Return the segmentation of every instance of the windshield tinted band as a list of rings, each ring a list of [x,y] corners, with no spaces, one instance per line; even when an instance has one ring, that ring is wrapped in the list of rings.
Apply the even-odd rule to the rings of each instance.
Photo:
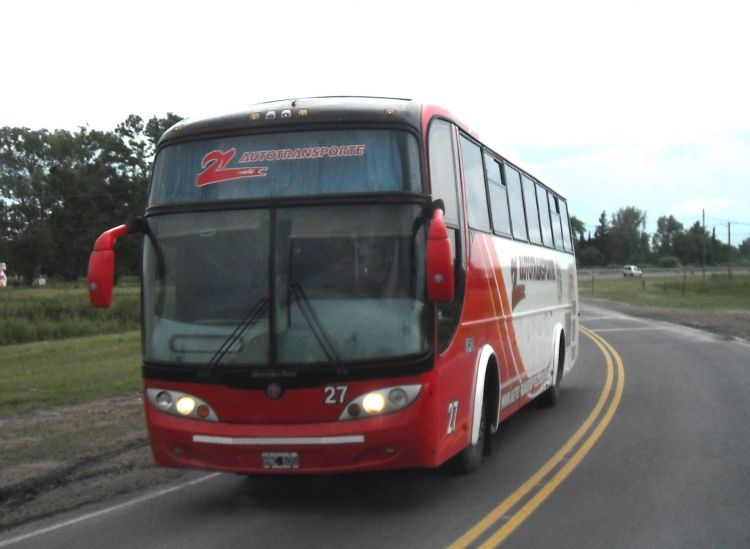
[[[335,130],[236,136],[177,144],[161,150],[156,159],[149,202],[149,206],[178,203],[337,194],[395,192],[421,192],[421,182],[417,139],[408,132],[393,130]]]

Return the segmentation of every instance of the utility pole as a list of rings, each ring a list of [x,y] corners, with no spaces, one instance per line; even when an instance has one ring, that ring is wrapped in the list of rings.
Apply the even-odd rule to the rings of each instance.
[[[728,221],[728,274],[730,279],[732,278],[731,263],[731,222]]]
[[[702,211],[702,217],[703,231],[702,235],[703,259],[702,264],[703,262],[703,280],[705,283],[706,269],[706,245],[705,222],[705,208]]]

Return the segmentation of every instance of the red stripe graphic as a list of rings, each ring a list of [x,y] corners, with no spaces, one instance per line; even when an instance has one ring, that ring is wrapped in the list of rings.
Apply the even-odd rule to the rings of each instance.
[[[196,185],[201,186],[231,180],[252,177],[265,177],[268,167],[236,168],[225,168],[234,156],[236,151],[233,148],[224,153],[218,150],[213,151],[205,155],[202,161],[203,172],[199,173],[196,179]]]
[[[517,339],[511,317],[512,305],[505,290],[506,287],[500,262],[492,238],[483,237],[479,239],[484,243],[482,256],[488,276],[492,274],[495,284],[496,295],[500,306],[496,327],[502,348],[503,357],[501,359],[507,366],[507,378],[503,382],[513,378],[517,375],[523,379],[526,375],[518,346]],[[510,370],[511,366],[515,369],[515,374]],[[489,254],[489,258],[485,258],[485,253]],[[496,297],[493,295],[493,302]]]

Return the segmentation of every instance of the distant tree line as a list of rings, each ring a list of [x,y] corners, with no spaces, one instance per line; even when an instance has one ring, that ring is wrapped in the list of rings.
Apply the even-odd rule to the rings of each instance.
[[[726,264],[731,256],[733,262],[747,262],[750,258],[750,238],[746,238],[738,247],[729,245],[717,239],[715,227],[709,232],[698,221],[687,229],[671,215],[658,218],[656,231],[652,236],[645,232],[646,212],[630,206],[618,210],[608,218],[605,210],[600,216],[594,231],[586,236],[585,225],[575,217],[571,218],[578,264],[583,267],[632,264],[671,267],[682,265],[702,265],[705,257],[705,265]]]
[[[20,275],[28,285],[41,274],[72,280],[85,275],[89,257],[95,240],[103,231],[141,215],[145,207],[150,164],[153,158],[156,144],[164,131],[181,118],[169,112],[164,118],[154,117],[146,121],[135,115],[130,116],[112,131],[104,132],[82,127],[75,132],[60,130],[54,131],[7,127],[0,128],[0,261],[5,263],[10,274]],[[137,273],[140,253],[138,239],[123,239],[117,243],[117,275]]]
[[[10,275],[20,275],[28,285],[41,274],[73,280],[86,274],[88,259],[96,238],[105,230],[141,215],[145,207],[150,164],[153,159],[156,144],[164,131],[181,118],[169,112],[164,118],[154,117],[146,121],[133,114],[109,133],[82,127],[75,132],[6,127],[0,128],[0,262],[5,263]],[[576,217],[571,220],[578,262],[581,267],[631,264],[702,265],[704,244],[707,265],[727,262],[728,246],[716,238],[714,229],[710,234],[697,222],[687,230],[672,216],[658,218],[656,231],[652,236],[645,232],[646,213],[634,207],[624,207],[607,217],[606,211],[602,213],[592,235]],[[117,276],[138,273],[140,251],[138,238],[117,241]],[[750,237],[738,247],[731,247],[732,258],[750,258]]]

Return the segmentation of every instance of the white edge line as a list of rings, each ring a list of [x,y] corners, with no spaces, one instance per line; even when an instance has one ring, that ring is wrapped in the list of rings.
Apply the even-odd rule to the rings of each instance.
[[[612,316],[590,317],[581,320],[585,322],[591,321],[606,320],[615,320],[636,321],[648,321],[648,319],[644,319],[640,317],[636,317],[623,315],[616,315]]]
[[[222,473],[213,473],[206,476],[175,486],[120,504],[60,523],[13,538],[2,541],[0,541],[0,547],[4,547],[44,534],[82,522],[132,506],[202,482],[216,477]]]
[[[643,327],[621,328],[613,328],[591,329],[590,330],[595,333],[606,332],[637,331],[658,330],[664,330],[675,329],[675,327],[682,327],[680,326],[661,326],[657,325],[655,326]]]

